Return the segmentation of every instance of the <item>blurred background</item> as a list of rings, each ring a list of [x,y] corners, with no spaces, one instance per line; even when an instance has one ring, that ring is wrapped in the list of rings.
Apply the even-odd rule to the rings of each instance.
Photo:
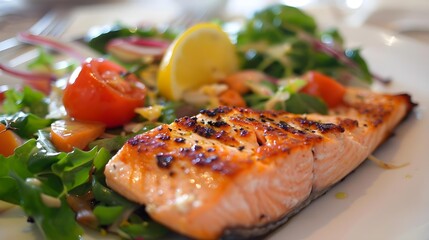
[[[181,14],[199,14],[207,18],[220,18],[228,20],[243,17],[266,5],[278,2],[302,8],[312,12],[316,13],[323,26],[344,23],[355,26],[366,25],[374,26],[413,38],[418,41],[429,44],[429,5],[428,0],[296,0],[207,0],[160,0],[154,1],[142,0],[10,0],[0,0],[0,42],[15,36],[17,32],[27,30],[48,12],[57,10],[57,14],[61,14],[68,21],[63,23],[64,37],[74,37],[87,31],[90,25],[101,25],[119,21],[132,24],[144,22],[148,24],[167,22]],[[142,9],[150,9],[149,14],[146,10],[142,15]]]

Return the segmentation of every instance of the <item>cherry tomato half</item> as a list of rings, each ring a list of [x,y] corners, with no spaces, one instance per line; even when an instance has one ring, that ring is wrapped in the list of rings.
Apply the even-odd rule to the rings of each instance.
[[[124,75],[127,71],[122,67],[110,61],[102,59],[87,59],[82,65],[73,72],[64,91],[63,103],[68,115],[77,120],[86,121],[95,121],[103,123],[108,127],[118,127],[130,121],[135,115],[135,108],[143,106],[146,93],[145,86],[132,74]]]
[[[343,98],[345,94],[346,90],[344,86],[339,83],[335,80],[328,76],[316,71],[311,71],[304,75],[304,79],[308,81],[307,85],[301,90],[301,92],[316,96],[322,98],[330,108],[334,107],[338,105],[343,102]]]

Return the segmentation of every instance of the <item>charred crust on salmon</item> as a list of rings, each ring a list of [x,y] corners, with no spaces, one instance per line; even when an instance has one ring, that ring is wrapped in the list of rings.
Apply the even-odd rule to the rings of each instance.
[[[202,137],[212,139],[216,139],[223,143],[233,146],[238,145],[237,141],[233,137],[229,136],[227,132],[222,129],[226,128],[224,127],[229,128],[229,124],[223,123],[223,121],[215,121],[219,123],[220,124],[217,125],[222,127],[217,130],[221,130],[219,131],[215,130],[209,123],[205,124],[201,122],[199,122],[195,119],[187,117],[184,118],[180,119],[179,119],[175,122],[179,127],[181,129],[194,132]]]
[[[198,153],[195,158],[191,160],[192,164],[197,165],[202,165],[202,166],[211,164],[212,163],[217,160],[218,160],[218,157],[216,156],[207,156],[203,153]]]
[[[274,119],[267,117],[264,113],[260,113],[260,115],[259,116],[262,122],[270,121],[273,122],[274,120]]]
[[[229,138],[228,133],[226,131],[222,130],[222,131],[216,133],[215,136],[216,139],[225,139],[225,140]]]
[[[211,126],[218,128],[224,127],[225,126],[229,126],[229,124],[224,121],[220,120],[218,121],[208,121],[207,123]]]
[[[383,123],[385,118],[391,114],[390,108],[385,107],[387,106],[382,106],[376,105],[378,106],[374,106],[367,104],[363,104],[356,107],[356,108],[360,114],[367,116],[370,119],[373,126],[376,127]]]
[[[214,117],[220,114],[222,114],[227,113],[231,111],[231,108],[230,108],[226,106],[224,106],[211,110],[207,110],[205,109],[200,111],[201,114],[206,115],[210,117]]]
[[[212,128],[204,126],[199,125],[195,125],[193,131],[201,136],[206,137],[204,138],[209,138],[216,134],[218,132]]]
[[[133,146],[135,146],[139,144],[139,139],[136,137],[130,139],[126,142],[129,144]]]
[[[351,119],[347,118],[343,119],[339,119],[339,126],[345,129],[351,130],[356,128],[359,127],[359,122],[356,120]],[[363,124],[364,127],[368,126],[366,125],[368,124]]]
[[[186,139],[182,137],[178,137],[173,140],[177,143],[185,143],[186,141]]]
[[[199,150],[203,149],[203,147],[199,145],[195,144],[191,147],[192,152],[193,151],[201,151]]]
[[[170,136],[168,134],[164,133],[161,133],[159,134],[155,137],[163,141],[167,141],[170,140]]]
[[[280,122],[276,124],[282,129],[293,134],[305,135],[306,133],[303,131],[299,130],[295,128],[294,128],[285,122],[284,121],[280,121]]]
[[[160,153],[161,154],[157,154],[156,157],[158,167],[163,168],[169,168],[171,165],[174,159],[174,157],[168,154]]]
[[[187,149],[185,150],[180,152],[180,158],[185,159],[186,159],[191,162],[191,164],[197,167],[207,167],[213,170],[214,171],[219,172],[226,175],[234,173],[237,168],[237,166],[233,163],[229,163],[222,160],[216,155],[206,155],[205,153],[191,150],[192,149]]]
[[[245,129],[241,128],[240,129],[240,136],[244,137],[248,135],[249,133],[249,131]]]
[[[337,125],[332,123],[323,123],[319,121],[313,121],[306,118],[297,117],[293,119],[293,120],[302,126],[303,126],[312,130],[316,129],[320,131],[322,133],[335,132],[339,132],[341,133],[345,131],[345,130],[341,125]]]

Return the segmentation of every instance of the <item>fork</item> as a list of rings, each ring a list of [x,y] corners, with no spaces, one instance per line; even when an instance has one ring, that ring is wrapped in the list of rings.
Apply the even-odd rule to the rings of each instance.
[[[35,35],[47,36],[57,38],[63,34],[67,28],[70,22],[70,19],[68,15],[68,11],[64,9],[56,9],[51,11],[46,14],[38,21],[34,25],[28,29],[28,32]],[[5,54],[11,50],[16,50],[23,47],[27,45],[18,40],[16,37],[14,37],[0,42],[0,54]]]
[[[199,12],[187,10],[184,10],[182,14],[180,14],[174,18],[168,23],[168,27],[174,29],[183,30],[197,23],[209,20],[208,10],[202,9],[204,10],[199,11]]]
[[[183,30],[197,23],[210,20],[217,17],[220,17],[220,13],[225,9],[227,1],[223,0],[210,1],[206,0],[207,1],[182,1],[182,9],[178,16],[169,21],[168,28]]]

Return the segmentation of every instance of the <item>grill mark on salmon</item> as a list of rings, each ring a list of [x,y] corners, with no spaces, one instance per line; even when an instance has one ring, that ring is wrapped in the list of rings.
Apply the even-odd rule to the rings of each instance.
[[[329,114],[324,116],[315,114],[297,115],[284,112],[265,111],[228,107],[221,107],[211,110],[203,110],[198,116],[181,118],[169,125],[164,125],[130,139],[116,155],[107,163],[105,172],[107,184],[122,195],[133,201],[146,205],[146,210],[151,217],[178,232],[193,238],[212,239],[227,235],[231,236],[254,237],[266,233],[284,222],[292,215],[330,188],[361,164],[372,151],[389,135],[394,128],[411,110],[414,105],[408,95],[395,95],[379,94],[365,90],[350,88],[347,92],[343,105],[331,110]]]

